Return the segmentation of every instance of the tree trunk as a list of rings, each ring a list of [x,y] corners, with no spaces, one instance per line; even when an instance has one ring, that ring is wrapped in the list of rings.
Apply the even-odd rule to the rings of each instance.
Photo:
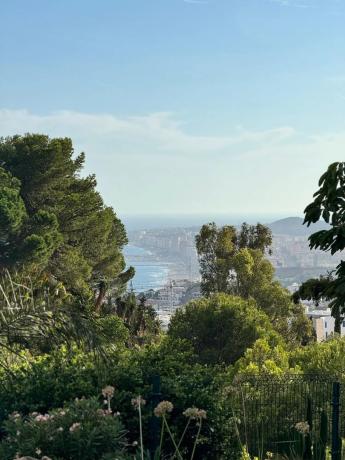
[[[338,307],[336,310],[332,312],[335,320],[334,329],[334,333],[341,334],[341,325],[343,318],[342,318]]]
[[[106,293],[106,283],[103,281],[101,281],[99,285],[99,291],[95,304],[95,311],[98,313],[100,313],[101,308],[104,302]]]

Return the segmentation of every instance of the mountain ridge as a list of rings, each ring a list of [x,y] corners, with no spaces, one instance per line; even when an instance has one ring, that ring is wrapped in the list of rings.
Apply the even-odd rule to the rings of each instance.
[[[300,217],[296,216],[292,216],[275,221],[267,225],[271,230],[274,235],[279,235],[302,236],[308,236],[314,232],[327,229],[329,227],[325,222],[321,221],[311,225],[312,226],[303,225],[304,219]]]

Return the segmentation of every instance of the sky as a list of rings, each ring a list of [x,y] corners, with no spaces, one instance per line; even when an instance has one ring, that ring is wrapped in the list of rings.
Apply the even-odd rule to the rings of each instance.
[[[301,215],[317,188],[318,178],[331,162],[345,160],[345,0],[3,0],[1,8],[0,51],[0,137],[28,131],[73,138],[76,153],[86,152],[85,174],[95,173],[105,201],[121,215],[136,214],[258,214]]]

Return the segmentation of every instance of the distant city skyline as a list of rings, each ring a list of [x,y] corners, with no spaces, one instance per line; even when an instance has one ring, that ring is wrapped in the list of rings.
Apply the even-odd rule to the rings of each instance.
[[[135,214],[162,215],[269,215],[273,217],[301,216],[317,187],[317,181],[330,162],[344,160],[345,144],[345,32],[345,3],[337,0],[130,0],[80,0],[55,2],[11,0],[2,5],[0,96],[0,136],[29,132],[40,132],[55,136],[68,136],[73,139],[76,152],[86,151],[86,173],[95,173],[106,203],[113,206],[121,217]]]

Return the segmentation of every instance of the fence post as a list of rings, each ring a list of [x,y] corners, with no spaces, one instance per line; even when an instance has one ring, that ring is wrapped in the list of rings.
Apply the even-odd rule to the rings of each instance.
[[[339,434],[339,417],[340,395],[340,382],[333,382],[332,389],[332,460],[341,460],[341,442]]]
[[[153,413],[149,421],[150,444],[149,448],[152,459],[156,451],[159,446],[160,438],[160,421]],[[154,375],[152,378],[152,382],[151,405],[151,409],[153,410],[161,400],[161,384],[160,375]]]

